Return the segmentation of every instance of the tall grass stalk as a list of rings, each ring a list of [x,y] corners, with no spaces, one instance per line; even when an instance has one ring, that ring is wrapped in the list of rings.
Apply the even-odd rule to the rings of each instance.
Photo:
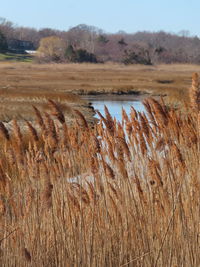
[[[143,102],[147,111],[144,115],[132,109],[129,117],[124,110],[122,123],[116,122],[110,115],[109,110],[105,108],[106,117],[99,113],[101,122],[91,129],[83,115],[76,109],[77,122],[71,127],[67,127],[60,107],[53,101],[48,101],[52,109],[51,114],[41,112],[35,108],[39,128],[27,121],[28,132],[24,133],[15,120],[12,131],[8,131],[2,122],[0,125],[1,140],[0,147],[0,266],[59,266],[148,266],[200,266],[200,203],[199,149],[200,137],[198,99],[193,90],[197,90],[198,78],[195,73],[193,80],[191,99],[192,109],[185,112],[166,106],[163,100],[147,99]],[[61,123],[55,124],[52,114]]]

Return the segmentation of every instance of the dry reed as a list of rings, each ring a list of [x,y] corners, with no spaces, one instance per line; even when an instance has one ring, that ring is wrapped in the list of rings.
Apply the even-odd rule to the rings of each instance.
[[[139,266],[144,267],[155,266],[200,266],[199,239],[200,231],[199,224],[200,218],[199,199],[200,191],[199,168],[199,118],[196,105],[192,112],[184,112],[165,106],[164,101],[159,102],[154,99],[146,99],[144,103],[147,111],[144,115],[132,109],[130,118],[123,110],[123,120],[121,124],[113,120],[107,108],[105,117],[100,114],[101,122],[92,129],[80,112],[75,111],[78,117],[78,122],[71,127],[67,127],[59,106],[56,102],[48,101],[52,109],[52,114],[61,123],[59,129],[49,114],[35,110],[41,132],[35,130],[36,126],[27,121],[28,132],[26,137],[15,120],[13,132],[9,133],[4,124],[0,123],[1,138],[0,147],[1,158],[0,171],[0,266],[7,266],[75,266]],[[193,78],[193,89],[197,88],[196,74]]]

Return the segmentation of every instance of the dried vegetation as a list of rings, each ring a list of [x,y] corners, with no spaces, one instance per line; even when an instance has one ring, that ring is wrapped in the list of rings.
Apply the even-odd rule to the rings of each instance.
[[[145,100],[146,113],[137,113],[133,107],[129,116],[124,110],[122,122],[115,121],[109,114],[109,110],[105,108],[105,117],[100,114],[100,123],[93,129],[89,128],[86,120],[79,111],[75,111],[77,120],[73,127],[67,127],[64,116],[55,101],[50,101],[52,113],[41,113],[37,108],[35,110],[40,130],[27,121],[29,134],[23,132],[15,120],[11,132],[0,122],[1,143],[0,151],[0,266],[7,266],[149,266],[200,266],[200,206],[199,202],[200,190],[199,168],[200,164],[200,133],[199,86],[198,78],[195,73],[190,91],[191,109],[186,113],[167,107],[162,100],[159,102],[153,99]],[[55,117],[60,124],[58,128],[54,122]]]
[[[148,93],[152,95],[169,95],[169,101],[176,101],[181,99],[188,100],[187,89],[190,84],[191,73],[200,70],[198,65],[181,64],[157,65],[153,66],[135,65],[125,66],[121,64],[108,63],[106,64],[38,64],[24,63],[1,63],[0,65],[0,92],[18,92],[19,97],[21,92],[24,93],[29,94],[33,97],[35,92],[40,95],[50,93],[54,94],[52,97],[55,98],[55,92],[60,96],[61,100],[64,92],[82,94],[100,94],[109,93],[113,94],[132,93]]]

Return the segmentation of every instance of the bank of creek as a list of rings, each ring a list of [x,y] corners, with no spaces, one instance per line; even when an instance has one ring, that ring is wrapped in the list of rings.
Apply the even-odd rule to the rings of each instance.
[[[96,112],[98,110],[104,117],[104,106],[108,106],[107,107],[112,117],[120,121],[122,113],[122,106],[128,115],[132,105],[136,111],[144,112],[144,107],[141,101],[145,98],[149,96],[145,95],[127,95],[129,94],[123,95],[101,94],[99,95],[75,95],[75,101],[61,101],[62,108],[65,118],[67,125],[71,126],[78,117],[74,110],[78,110],[83,114],[87,121],[90,126],[97,122],[99,117]],[[26,129],[27,127],[25,120],[29,120],[33,124],[36,129],[39,129],[39,125],[35,122],[36,116],[32,110],[32,114],[29,115],[28,112],[21,112],[24,116],[16,119],[18,124],[22,129]],[[26,108],[34,109],[32,107],[33,104],[40,110],[42,115],[45,119],[45,112],[51,113],[51,109],[48,105],[48,99],[44,100],[44,108],[36,104],[27,102]],[[13,121],[14,117],[7,120],[2,120],[2,121],[8,130],[11,130],[13,126]],[[58,120],[54,120],[58,127],[60,126]],[[59,104],[59,100],[53,100]],[[78,100],[77,102],[76,97]],[[48,107],[48,109],[45,108]],[[54,118],[54,116],[51,117]]]

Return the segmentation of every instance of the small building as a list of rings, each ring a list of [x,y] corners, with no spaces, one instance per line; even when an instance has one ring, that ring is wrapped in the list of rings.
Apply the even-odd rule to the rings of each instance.
[[[32,42],[23,40],[13,39],[11,39],[7,41],[8,45],[8,49],[16,52],[25,52],[27,50],[31,51],[34,50],[34,46]]]

